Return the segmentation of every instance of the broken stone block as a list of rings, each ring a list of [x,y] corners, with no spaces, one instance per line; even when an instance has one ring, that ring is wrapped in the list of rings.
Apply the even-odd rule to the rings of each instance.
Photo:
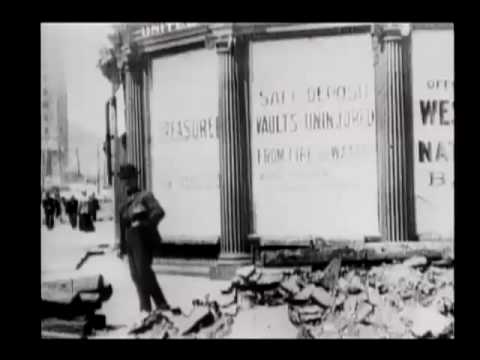
[[[314,287],[311,291],[310,296],[315,302],[322,306],[326,308],[328,308],[332,306],[334,302],[334,298],[325,290],[321,287]]]
[[[236,301],[236,297],[237,297],[235,292],[233,292],[225,294],[222,292],[219,294],[215,294],[212,298],[212,300],[217,302],[218,303],[220,307],[224,307],[228,306]]]
[[[297,302],[307,302],[310,298],[315,287],[314,285],[308,285],[294,296],[294,300]]]
[[[357,301],[356,297],[350,296],[351,297],[347,297],[343,307],[344,309],[343,314],[348,318],[353,318],[356,310],[357,305]]]
[[[356,336],[361,339],[370,339],[387,338],[387,334],[376,327],[371,325],[367,326],[362,324],[358,324],[356,330]]]
[[[413,298],[415,296],[415,292],[414,289],[408,289],[406,288],[399,291],[399,295],[402,300],[405,301],[406,301]]]
[[[263,273],[259,271],[255,271],[254,273],[247,278],[245,280],[246,284],[255,285],[257,285],[260,280],[263,276]]]
[[[324,277],[324,273],[320,270],[316,270],[310,274],[310,280],[313,284],[317,285],[321,285],[321,281],[322,281]]]
[[[417,307],[407,309],[402,316],[408,320],[411,325],[410,329],[413,335],[421,338],[429,336],[438,337],[447,331],[451,325],[452,319],[442,315],[433,307],[424,308],[426,307],[415,306]]]
[[[356,321],[361,323],[363,322],[367,322],[368,318],[373,312],[373,306],[365,302],[362,302],[362,303],[358,305],[356,315]]]
[[[446,287],[442,288],[437,292],[437,293],[435,297],[434,302],[436,305],[437,309],[439,309],[442,314],[452,313],[453,315],[454,307],[454,291],[453,287],[449,286]]]
[[[327,322],[322,324],[322,325],[312,329],[310,332],[311,333],[313,338],[318,339],[335,339],[340,338],[340,335],[338,330],[336,326],[331,322]]]
[[[336,297],[335,302],[335,307],[338,308],[343,308],[345,302],[347,297],[342,293],[341,293]]]
[[[247,310],[253,308],[255,304],[257,296],[253,293],[249,291],[245,292],[240,292],[238,295],[238,299],[237,299],[239,307],[243,310]]]
[[[276,339],[292,339],[296,338],[298,331],[296,327],[291,323],[288,317],[287,305],[282,305],[284,306],[270,307],[259,306],[249,311],[244,311],[239,313],[232,325],[231,333],[225,338],[246,339],[250,338],[257,339],[271,338]]]
[[[315,314],[319,312],[322,312],[323,314],[323,308],[317,305],[309,305],[305,306],[297,306],[296,308],[301,315]]]
[[[337,288],[340,292],[345,293],[349,292],[348,291],[348,282],[343,278],[339,278],[337,284]]]
[[[101,297],[100,294],[96,293],[81,293],[80,292],[79,297],[82,302],[88,302],[95,303],[99,301]]]
[[[335,257],[324,270],[322,279],[319,281],[321,286],[328,290],[332,290],[336,285],[340,274],[341,266],[341,258],[339,257]]]
[[[232,304],[226,307],[221,310],[224,315],[231,316],[235,316],[238,314],[240,306],[236,304]]]
[[[428,296],[432,295],[435,291],[436,289],[435,285],[430,282],[423,280],[425,281],[421,281],[417,286],[417,290],[421,293],[420,294],[424,296]]]
[[[280,286],[283,290],[287,291],[290,296],[294,296],[299,293],[301,289],[298,283],[298,276],[294,275],[283,281],[280,285]]]
[[[369,323],[373,324],[378,327],[385,328],[389,336],[393,338],[399,338],[408,331],[405,325],[401,320],[400,316],[396,310],[385,302],[385,305],[380,307],[375,307],[373,314],[369,318]]]
[[[367,291],[368,300],[372,305],[377,306],[382,306],[384,303],[382,297],[376,289],[369,287],[368,286]]]
[[[417,284],[421,280],[422,274],[418,271],[410,267],[406,266],[402,264],[394,265],[385,268],[379,281],[389,287],[396,287],[402,282],[408,282],[413,284]]]
[[[254,265],[250,265],[250,266],[239,267],[236,271],[236,276],[238,276],[242,278],[247,279],[255,273],[256,269]]]
[[[364,286],[358,276],[354,276],[350,282],[348,284],[348,293],[351,294],[358,294],[360,293],[364,290]]]
[[[299,318],[301,322],[309,322],[321,320],[324,313],[323,308],[317,305],[310,305],[312,306],[308,306],[298,307],[297,310],[299,314]]]
[[[199,306],[194,308],[193,312],[187,317],[182,320],[178,325],[180,334],[182,335],[186,335],[192,332],[198,331],[201,327],[210,325],[215,320],[214,316],[208,307]]]
[[[382,283],[380,283],[378,287],[379,294],[383,295],[387,293],[389,290],[388,286],[386,284]]]
[[[279,273],[279,272],[275,273],[271,272],[270,273],[262,272],[260,277],[255,281],[257,285],[262,286],[278,286],[282,281],[284,276],[283,273]]]
[[[225,327],[228,327],[231,323],[231,318],[223,317],[221,318],[220,318],[211,325],[202,329],[196,334],[195,338],[200,339],[207,339],[222,338],[224,335]]]
[[[427,258],[423,256],[415,256],[408,259],[403,262],[403,265],[409,267],[414,268],[426,266],[428,262]]]
[[[453,258],[444,258],[446,259],[436,260],[438,261],[434,261],[430,264],[433,266],[441,268],[448,268],[453,267],[454,263],[454,262]]]

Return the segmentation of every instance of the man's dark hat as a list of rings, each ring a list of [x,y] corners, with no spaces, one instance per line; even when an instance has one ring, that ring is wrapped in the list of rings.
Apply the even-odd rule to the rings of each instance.
[[[132,164],[125,164],[120,166],[120,169],[118,173],[118,177],[121,179],[126,179],[130,178],[135,177],[139,174],[139,172],[136,167]]]

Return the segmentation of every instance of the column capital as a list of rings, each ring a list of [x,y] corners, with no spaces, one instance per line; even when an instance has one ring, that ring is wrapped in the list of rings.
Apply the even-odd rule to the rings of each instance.
[[[386,42],[395,41],[401,41],[405,38],[409,36],[411,32],[411,24],[407,23],[383,23],[381,24],[375,24],[372,31],[375,38],[377,38],[378,42],[382,45]]]
[[[224,23],[220,24],[216,24],[212,26],[211,31],[212,31],[208,38],[209,42],[214,44],[217,53],[228,53],[232,52],[234,48],[237,41],[238,33],[237,28],[234,23]]]
[[[218,54],[219,53],[231,53],[233,50],[235,43],[235,38],[232,33],[227,35],[222,35],[222,36],[215,39],[215,48]]]
[[[146,57],[143,53],[139,51],[138,47],[133,43],[125,46],[122,50],[123,55],[122,59],[124,70],[129,72],[133,72],[142,69],[145,64]]]

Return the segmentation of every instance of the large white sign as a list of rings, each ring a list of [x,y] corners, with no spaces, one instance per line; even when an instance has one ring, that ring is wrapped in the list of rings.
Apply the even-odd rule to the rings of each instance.
[[[415,188],[417,232],[420,236],[431,237],[453,237],[454,213],[454,35],[452,30],[419,30],[412,34],[413,107],[415,150]]]
[[[217,123],[218,107],[218,58],[214,50],[196,50],[153,60],[152,73],[153,83],[150,102],[151,103],[152,163],[153,178],[152,185],[153,191],[165,209],[167,215],[160,225],[161,234],[168,235],[220,236],[219,161]]]
[[[251,44],[251,119],[254,205],[256,214],[256,232],[260,234],[279,235],[317,235],[334,238],[360,238],[366,235],[378,235],[376,148],[374,105],[374,70],[371,37],[367,34],[258,42]]]

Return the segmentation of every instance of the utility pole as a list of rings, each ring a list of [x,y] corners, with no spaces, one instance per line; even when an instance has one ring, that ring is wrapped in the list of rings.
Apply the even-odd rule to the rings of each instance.
[[[120,189],[120,184],[119,179],[117,175],[119,171],[120,161],[118,132],[117,115],[117,106],[115,94],[115,89],[116,88],[112,87],[111,108],[111,113],[113,120],[113,136],[114,150],[113,148],[114,156],[114,162],[113,183],[114,193],[115,229],[115,242],[118,244],[120,240],[120,228],[118,216],[121,198]]]
[[[63,184],[62,183],[62,170],[61,159],[62,161],[61,152],[61,147],[60,138],[60,134],[57,135],[58,154],[57,158],[58,164],[58,175],[59,185]]]
[[[106,121],[106,139],[105,144],[106,148],[105,150],[107,162],[107,167],[108,183],[111,187],[112,185],[112,150],[111,152],[112,146],[111,123],[111,116],[110,112],[111,104],[111,100],[109,99],[106,103],[105,111]]]
[[[78,146],[76,149],[77,166],[77,175],[79,178],[81,174],[80,171],[80,162],[79,155]]]
[[[97,194],[100,194],[100,166],[101,168],[100,159],[100,145],[98,145],[97,148]]]

